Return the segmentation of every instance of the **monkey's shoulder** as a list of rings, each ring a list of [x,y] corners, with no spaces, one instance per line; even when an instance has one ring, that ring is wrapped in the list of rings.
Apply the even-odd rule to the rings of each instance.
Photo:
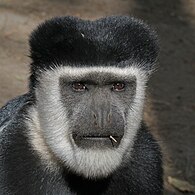
[[[163,184],[162,177],[163,173],[162,164],[162,159],[161,150],[157,142],[144,124],[143,124],[139,130],[137,136],[135,140],[133,149],[130,155],[130,158],[126,156],[124,158],[123,163],[115,173],[111,179],[112,193],[117,192],[119,195],[121,190],[125,194],[138,194],[159,195],[163,193]]]
[[[28,102],[29,104],[29,102],[31,98],[30,99],[30,95],[31,94],[27,93],[26,94],[19,96],[7,102],[8,103],[1,108],[0,109],[0,129],[1,129],[5,126],[12,120],[16,117],[18,113]]]
[[[69,194],[67,186],[62,184],[63,183],[61,177],[60,172],[52,171],[52,169],[47,167],[47,165],[42,163],[40,157],[33,147],[29,141],[29,131],[27,126],[25,122],[27,114],[29,107],[29,103],[30,99],[28,95],[24,95],[12,100],[6,105],[1,109],[1,116],[4,117],[1,124],[2,129],[0,133],[0,194],[14,195],[33,194]]]
[[[148,194],[160,194],[162,193],[163,185],[163,181],[162,177],[163,173],[162,164],[162,156],[161,149],[158,143],[145,124],[143,123],[137,134],[132,153],[129,167],[130,169],[131,174],[134,178],[133,179],[139,183],[139,187],[140,191],[145,190],[144,192]]]

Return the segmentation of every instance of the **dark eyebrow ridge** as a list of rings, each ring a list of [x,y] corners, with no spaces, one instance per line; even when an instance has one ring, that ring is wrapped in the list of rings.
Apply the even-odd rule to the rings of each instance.
[[[79,82],[88,84],[93,85],[97,85],[101,84],[108,85],[114,83],[120,82],[131,83],[131,82],[136,80],[137,79],[133,76],[134,77],[125,77],[112,74],[107,73],[105,74],[100,74],[102,75],[95,73],[88,73],[90,74],[81,75],[74,78],[75,77],[65,77],[67,76],[60,78],[63,80],[69,82]]]

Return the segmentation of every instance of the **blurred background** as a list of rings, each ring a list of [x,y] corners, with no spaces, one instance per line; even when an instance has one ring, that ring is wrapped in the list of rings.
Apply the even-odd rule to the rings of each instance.
[[[31,31],[41,22],[54,16],[68,15],[72,15],[87,19],[94,19],[109,15],[131,15],[142,19],[154,27],[157,31],[159,35],[161,50],[159,58],[159,66],[158,71],[154,74],[149,83],[145,113],[145,118],[152,132],[157,138],[162,147],[164,155],[165,181],[166,195],[179,195],[189,191],[189,194],[193,194],[195,182],[195,48],[195,0],[54,0],[0,0],[0,107],[10,99],[18,95],[25,93],[28,89],[27,85],[29,76],[28,65],[31,61],[28,57],[29,52],[28,43],[28,37]]]

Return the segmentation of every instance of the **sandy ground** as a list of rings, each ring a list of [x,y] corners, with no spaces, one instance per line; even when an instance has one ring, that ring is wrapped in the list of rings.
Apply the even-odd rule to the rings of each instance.
[[[28,36],[35,26],[45,19],[55,16],[64,15],[72,15],[84,18],[93,19],[108,15],[132,15],[140,18],[152,25],[157,31],[159,35],[161,44],[161,51],[159,61],[159,68],[150,81],[148,89],[148,95],[147,105],[145,111],[145,118],[153,133],[158,139],[163,149],[164,156],[165,178],[165,185],[166,189],[165,194],[170,195],[177,195],[182,194],[167,183],[167,177],[170,176],[185,180],[195,185],[195,49],[195,0],[103,0],[52,0],[28,0],[24,1],[20,0],[15,1],[7,0],[0,0],[0,107],[10,99],[27,91],[28,72],[28,65],[30,61],[28,57]]]

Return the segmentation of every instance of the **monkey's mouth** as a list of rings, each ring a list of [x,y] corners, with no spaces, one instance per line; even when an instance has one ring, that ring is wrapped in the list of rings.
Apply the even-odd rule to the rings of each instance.
[[[79,135],[74,133],[72,136],[74,141],[77,146],[85,149],[90,148],[97,148],[101,149],[106,148],[117,148],[119,145],[123,136],[124,135]]]

